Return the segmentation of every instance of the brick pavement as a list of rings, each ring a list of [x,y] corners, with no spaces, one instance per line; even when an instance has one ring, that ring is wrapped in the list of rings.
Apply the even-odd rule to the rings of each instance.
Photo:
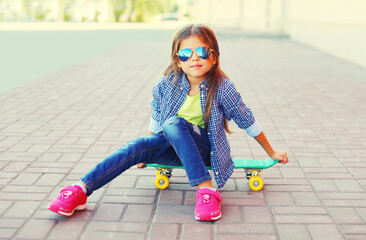
[[[175,171],[168,189],[161,191],[154,187],[154,169],[131,169],[108,185],[97,191],[88,199],[88,210],[76,213],[70,218],[61,217],[45,209],[64,184],[72,183],[130,138],[146,135],[150,114],[151,89],[169,60],[170,39],[160,42],[131,43],[38,80],[30,84],[0,95],[0,239],[177,239],[250,239],[366,239],[366,130],[365,126],[366,112],[366,70],[290,40],[278,38],[248,38],[238,33],[218,33],[222,52],[222,67],[235,83],[264,129],[273,147],[287,151],[292,163],[282,166],[277,165],[263,172],[265,186],[262,192],[251,192],[242,171],[236,171],[223,190],[223,219],[214,223],[197,223],[193,216],[195,188],[190,188],[183,170]],[[235,133],[230,138],[233,154],[237,158],[265,159],[265,153],[256,142],[231,125]]]

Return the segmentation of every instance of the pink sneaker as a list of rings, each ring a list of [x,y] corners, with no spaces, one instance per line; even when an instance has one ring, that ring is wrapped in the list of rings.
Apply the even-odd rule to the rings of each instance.
[[[195,211],[195,219],[201,221],[213,221],[217,220],[221,218],[221,205],[222,199],[220,194],[217,190],[215,191],[211,191],[213,190],[202,188],[204,189],[199,189],[197,190],[196,199],[197,199]]]
[[[51,202],[48,207],[48,209],[54,212],[64,216],[71,216],[74,212],[76,210],[82,210],[86,209],[86,204],[87,196],[80,187],[76,185],[72,186],[73,185],[68,185],[63,188],[60,193],[58,197],[51,201]]]

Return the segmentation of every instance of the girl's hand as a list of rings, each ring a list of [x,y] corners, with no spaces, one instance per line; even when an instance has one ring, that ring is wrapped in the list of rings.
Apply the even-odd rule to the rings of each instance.
[[[280,151],[274,150],[270,157],[274,160],[278,160],[280,163],[285,164],[289,162],[287,155],[287,153],[283,151]]]
[[[139,163],[138,165],[137,163],[137,168],[146,168],[146,164],[144,163]]]

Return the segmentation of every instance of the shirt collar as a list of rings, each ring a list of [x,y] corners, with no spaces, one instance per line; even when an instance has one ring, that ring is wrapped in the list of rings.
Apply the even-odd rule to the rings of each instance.
[[[185,73],[183,73],[180,79],[180,83],[182,87],[186,88],[190,88],[189,82]],[[199,88],[202,89],[202,88],[206,89],[208,88],[208,84],[206,79],[205,79],[200,83]]]
[[[199,86],[201,90],[203,88],[207,89],[208,85],[207,81],[206,80],[205,78],[204,81],[201,82]]]

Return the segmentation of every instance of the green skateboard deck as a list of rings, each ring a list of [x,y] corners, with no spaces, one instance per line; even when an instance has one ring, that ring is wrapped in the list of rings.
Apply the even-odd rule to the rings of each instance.
[[[235,167],[235,169],[244,169],[246,173],[246,177],[249,181],[250,188],[254,191],[260,191],[263,187],[263,181],[260,176],[260,171],[271,167],[277,163],[278,161],[270,159],[265,160],[239,159],[233,159]],[[146,164],[146,166],[151,167],[155,167],[157,170],[155,183],[156,187],[160,189],[164,189],[168,187],[169,183],[169,179],[172,175],[172,169],[184,169],[184,166],[174,166],[155,164]],[[212,170],[211,166],[207,166],[207,169]]]

